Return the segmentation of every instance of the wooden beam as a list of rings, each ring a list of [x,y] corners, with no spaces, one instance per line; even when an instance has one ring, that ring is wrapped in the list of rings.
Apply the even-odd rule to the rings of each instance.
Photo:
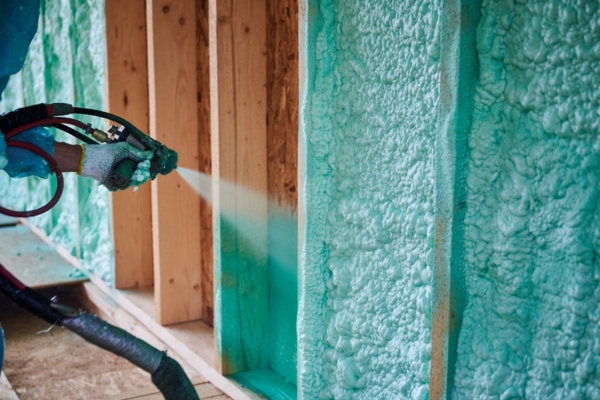
[[[298,259],[298,175],[298,93],[299,89],[298,76],[298,0],[268,0],[267,47],[267,100],[268,104],[267,121],[267,161],[269,205],[268,241],[269,245],[269,271],[270,367],[295,384],[297,380],[297,329],[298,281],[297,277]]]
[[[195,0],[172,1],[148,0],[147,7],[149,68],[150,120],[150,134],[156,139],[179,153],[179,166],[197,171],[199,167],[198,145],[198,128],[196,82],[196,47]],[[157,306],[157,320],[163,325],[202,318],[200,236],[200,198],[175,171],[167,176],[161,176],[152,182],[152,211],[155,277],[155,298]]]
[[[203,353],[212,342],[209,338],[212,334],[209,327],[201,328],[202,321],[190,322],[176,325],[172,327],[163,327],[158,324],[150,311],[153,307],[152,299],[144,296],[144,290],[128,291],[122,291],[109,288],[105,282],[98,276],[91,272],[90,279],[94,286],[116,303],[116,307],[120,307],[138,320],[145,328],[168,346],[179,358],[187,363],[214,385],[228,395],[235,399],[246,400],[255,400],[263,399],[246,388],[242,388],[233,381],[223,376],[215,370],[214,365],[204,357]],[[70,262],[79,263],[75,258],[64,253],[60,254]],[[89,299],[95,303],[100,299],[97,295]]]
[[[215,329],[218,369],[225,375],[265,367],[268,363],[268,292],[267,235],[266,106],[266,31],[267,7],[266,0],[249,1],[209,0],[210,50],[211,139],[212,154],[215,285]]]
[[[298,72],[298,0],[269,0],[269,19],[267,29],[268,38],[267,85],[268,96],[267,133],[268,167],[268,187],[269,199],[275,204],[292,212],[296,212],[298,204],[297,184],[298,178],[298,93],[299,89]]]
[[[149,124],[148,105],[147,36],[146,29],[145,0],[105,0],[106,22],[107,64],[107,94],[109,111],[128,120],[142,130],[148,132]],[[116,288],[125,288],[149,286],[153,284],[153,266],[150,185],[141,185],[136,193],[132,189],[112,193],[112,214],[115,250],[115,269],[114,282]]]
[[[88,280],[87,276],[74,268],[55,252],[53,247],[40,240],[27,226],[19,225],[12,227],[0,227],[0,262],[23,283],[29,287],[35,289],[76,284]]]
[[[209,53],[208,0],[196,0],[196,37],[197,93],[199,136],[199,171],[206,174],[211,175],[210,110],[210,102]],[[201,199],[200,207],[201,229],[200,233],[201,263],[201,270],[202,278],[201,282],[202,302],[202,319],[212,326],[214,317],[213,260],[212,208],[207,199]]]

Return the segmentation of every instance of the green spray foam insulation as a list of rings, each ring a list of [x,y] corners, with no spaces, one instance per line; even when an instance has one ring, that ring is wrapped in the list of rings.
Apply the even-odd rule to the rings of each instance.
[[[298,303],[298,225],[295,211],[279,205],[274,201],[269,200],[263,195],[243,187],[237,186],[230,182],[222,180],[219,182],[221,198],[237,196],[247,204],[262,204],[267,200],[268,222],[249,212],[243,212],[244,205],[232,207],[232,202],[222,201],[220,209],[223,226],[226,231],[238,233],[243,244],[239,243],[245,253],[252,254],[252,259],[267,259],[269,267],[269,339],[270,367],[281,375],[289,382],[296,383],[297,346],[296,341],[296,318]],[[192,188],[210,204],[213,198],[212,193],[213,181],[210,175],[179,167],[177,171]],[[253,234],[257,228],[262,229],[268,223],[267,248],[258,238],[265,238],[260,234]]]
[[[257,242],[251,233],[258,226],[265,225],[265,221],[251,214],[239,214],[239,209],[227,208],[228,203],[224,202],[225,206],[220,208],[221,216],[252,245],[255,252],[267,252],[268,257],[287,269],[290,274],[296,275],[297,260],[288,256],[297,252],[295,248],[297,243],[290,244],[288,241],[282,240],[275,243],[269,242],[269,248],[265,249],[263,244]],[[206,174],[177,166],[176,170],[191,187],[210,204],[212,204],[212,177]],[[295,218],[291,217],[292,211],[268,200],[269,218],[275,218],[277,230],[274,236],[284,238],[294,232],[290,232],[296,224]],[[251,204],[257,204],[265,201],[267,197],[254,191],[220,179],[221,192],[219,196],[236,196]]]
[[[439,83],[438,2],[364,0],[348,2],[323,0],[302,2],[301,9],[307,9],[306,35],[301,37],[300,111],[299,172],[304,179],[300,200],[304,215],[299,262],[300,300],[298,315],[298,387],[301,398],[424,399],[428,398],[431,337],[431,299],[434,229],[434,167],[436,116]]]

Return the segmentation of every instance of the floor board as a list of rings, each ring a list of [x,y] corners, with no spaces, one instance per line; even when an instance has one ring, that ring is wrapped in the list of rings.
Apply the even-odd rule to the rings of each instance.
[[[19,400],[18,396],[16,394],[12,388],[4,373],[3,372],[0,376],[0,399],[5,400]]]
[[[143,399],[163,398],[153,386],[149,374],[124,359],[88,343],[68,330],[55,327],[49,330],[49,324],[12,304],[6,298],[0,297],[0,321],[5,332],[6,345],[3,371],[20,400],[97,399],[112,398],[127,399],[120,394],[138,390],[149,390],[154,397],[142,397]],[[58,301],[75,309],[84,309],[84,305],[76,300],[81,294],[78,286],[48,288],[41,291],[47,297],[58,296]],[[192,379],[206,391],[206,397],[217,396],[223,393],[217,389],[202,384],[207,383],[205,378],[198,376]],[[189,373],[191,367],[180,360],[184,370]],[[108,316],[102,315],[109,323],[116,323]],[[164,344],[156,341],[153,345],[165,348]]]
[[[18,279],[31,288],[40,288],[71,284],[87,281],[87,277],[61,257],[52,247],[44,242],[23,225],[0,227],[0,263],[12,273]]]

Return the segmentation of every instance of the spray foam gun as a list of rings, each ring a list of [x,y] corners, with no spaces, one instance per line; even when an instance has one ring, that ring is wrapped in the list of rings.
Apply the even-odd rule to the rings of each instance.
[[[159,174],[167,175],[177,166],[177,153],[146,135],[127,121],[115,115],[100,111],[76,107],[62,103],[53,104],[42,104],[21,108],[0,116],[0,129],[4,134],[7,146],[20,148],[33,152],[47,161],[57,178],[57,189],[52,199],[44,206],[32,211],[14,211],[0,207],[0,213],[18,217],[27,217],[41,214],[54,206],[60,197],[64,186],[64,179],[57,163],[52,156],[37,146],[15,139],[20,133],[37,126],[52,126],[68,133],[85,143],[92,145],[104,143],[126,142],[142,150],[152,150],[154,154],[150,169],[151,180]],[[165,351],[161,351],[121,329],[104,322],[94,315],[69,309],[27,287],[0,264],[0,293],[28,311],[50,323],[65,327],[92,343],[125,358],[151,374],[152,381],[162,393],[166,400],[199,400],[198,394],[178,362],[167,355]],[[112,169],[108,186],[114,190],[128,188],[137,165],[132,159],[125,158]],[[120,127],[111,127],[108,134],[76,119],[61,117],[70,114],[85,114],[104,118],[120,123]],[[68,125],[80,128],[85,134],[70,127]]]
[[[176,168],[178,157],[177,153],[144,133],[126,120],[113,114],[98,110],[77,107],[64,103],[53,103],[51,104],[39,104],[18,109],[4,114],[0,116],[0,131],[4,132],[4,137],[8,147],[18,147],[32,152],[45,159],[57,177],[57,188],[55,194],[49,203],[37,209],[29,211],[14,211],[0,207],[0,213],[16,217],[28,217],[38,215],[49,210],[58,202],[64,187],[64,179],[56,161],[47,153],[38,147],[26,142],[19,141],[17,135],[29,129],[39,126],[52,126],[73,136],[87,144],[94,145],[106,143],[126,142],[143,151],[152,150],[154,155],[150,163],[150,179],[154,180],[158,174],[166,175]],[[125,189],[131,185],[133,174],[137,167],[137,163],[129,158],[125,157],[111,171],[105,183],[106,187],[113,191],[120,189]],[[62,117],[71,114],[81,114],[99,117],[116,122],[121,126],[112,126],[107,133],[75,119]],[[83,129],[82,133],[68,125]]]

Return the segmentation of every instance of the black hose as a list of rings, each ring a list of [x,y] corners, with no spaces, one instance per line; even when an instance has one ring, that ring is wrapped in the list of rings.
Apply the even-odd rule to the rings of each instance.
[[[70,318],[66,318],[61,325],[66,327],[89,342],[113,353],[122,356],[137,366],[152,374],[159,366],[164,354],[163,352],[158,350],[144,341],[132,335],[127,332],[104,321],[96,316],[85,312],[81,312],[77,316]]]
[[[89,144],[97,144],[99,143],[78,131],[63,124],[55,124],[52,126],[67,133],[73,136],[83,142]]]
[[[5,133],[21,125],[38,120],[54,117],[67,115],[73,113],[73,109],[72,105],[64,103],[54,103],[48,104],[42,103],[34,105],[23,107],[0,115],[0,130]]]
[[[187,377],[181,366],[173,359],[164,354],[161,362],[158,368],[151,376],[152,381],[161,392],[167,400],[198,400],[200,399],[195,389]]]
[[[176,361],[167,356],[165,352],[159,350],[131,334],[102,320],[96,316],[85,312],[77,312],[69,308],[53,302],[37,292],[25,286],[0,264],[0,293],[6,296],[19,306],[52,324],[66,327],[89,342],[126,359],[151,374],[152,381],[162,393],[166,400],[199,400],[197,393],[181,367]]]
[[[59,324],[66,317],[61,311],[54,309],[50,306],[51,301],[38,293],[29,288],[26,287],[20,290],[15,287],[7,278],[0,274],[0,291],[12,301],[36,316],[45,320],[51,324]]]
[[[123,118],[113,114],[106,112],[98,110],[91,109],[80,107],[74,107],[73,112],[75,114],[81,114],[94,116],[106,119],[111,120],[125,126],[130,129],[139,133],[144,133],[128,121]]]

